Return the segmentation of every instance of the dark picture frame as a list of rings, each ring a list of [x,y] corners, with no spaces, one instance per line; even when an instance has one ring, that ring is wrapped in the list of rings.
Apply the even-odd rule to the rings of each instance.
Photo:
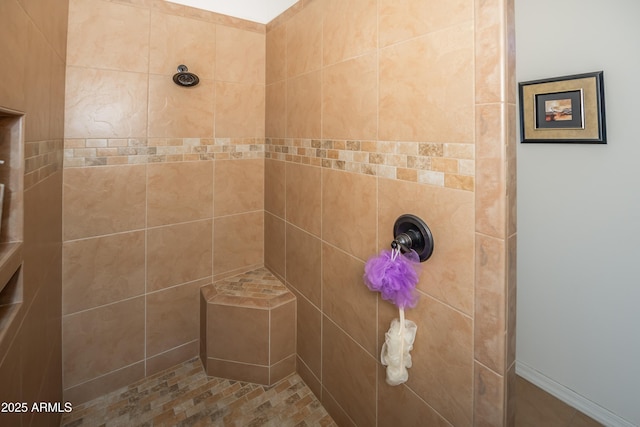
[[[604,96],[603,71],[594,72],[523,82],[519,83],[520,119],[521,143],[569,143],[606,144],[606,132]]]

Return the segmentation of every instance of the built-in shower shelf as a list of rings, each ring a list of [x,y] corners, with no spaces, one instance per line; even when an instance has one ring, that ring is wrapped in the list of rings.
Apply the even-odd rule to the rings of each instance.
[[[218,377],[267,385],[272,385],[294,372],[296,367],[295,330],[296,296],[265,267],[220,280],[212,284],[201,287],[201,326],[200,357],[208,375]]]
[[[22,242],[0,243],[0,357],[5,354],[8,347],[16,332],[19,322],[15,321],[22,305],[22,276],[21,272],[22,258]]]
[[[22,262],[22,242],[14,242],[10,243],[0,243],[0,295],[20,266]],[[6,303],[1,297],[0,299],[0,306]]]
[[[23,262],[24,183],[24,113],[0,108],[0,361],[4,358],[22,322],[21,313],[23,298],[23,271],[21,267]]]

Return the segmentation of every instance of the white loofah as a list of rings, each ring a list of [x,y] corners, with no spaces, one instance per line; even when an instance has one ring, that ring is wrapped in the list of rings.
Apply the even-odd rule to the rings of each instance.
[[[404,310],[400,308],[400,320],[394,318],[391,323],[390,328],[385,335],[385,342],[382,347],[381,352],[381,361],[384,366],[387,366],[386,375],[386,382],[390,385],[394,386],[402,384],[408,380],[408,370],[412,365],[411,356],[409,352],[412,350],[417,330],[417,325],[412,321],[404,319]]]

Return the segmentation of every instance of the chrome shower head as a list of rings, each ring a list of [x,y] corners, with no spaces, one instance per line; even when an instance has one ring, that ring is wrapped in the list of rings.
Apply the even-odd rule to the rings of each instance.
[[[178,73],[174,74],[173,80],[177,85],[188,87],[197,85],[199,83],[199,79],[197,75],[188,72],[188,69],[186,65],[179,65],[177,69]]]

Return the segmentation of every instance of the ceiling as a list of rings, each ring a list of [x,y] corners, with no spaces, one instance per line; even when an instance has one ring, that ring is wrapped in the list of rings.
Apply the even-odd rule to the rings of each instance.
[[[214,12],[260,23],[265,24],[269,22],[298,1],[299,0],[166,0],[171,2]]]

